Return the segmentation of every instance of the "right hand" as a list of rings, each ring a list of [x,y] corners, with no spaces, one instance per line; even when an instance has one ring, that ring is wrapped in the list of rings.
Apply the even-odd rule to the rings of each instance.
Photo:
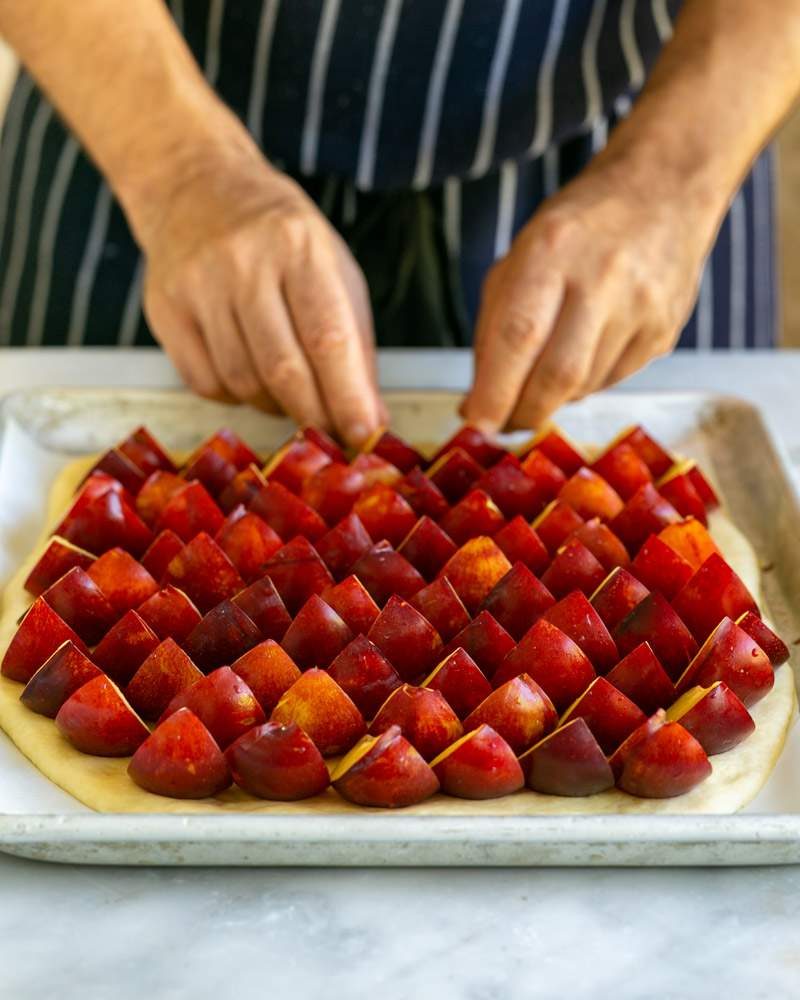
[[[350,444],[360,445],[387,416],[377,388],[371,311],[365,279],[342,239],[296,183],[271,167],[258,152],[243,143],[214,151],[176,185],[173,194],[159,205],[147,204],[132,222],[146,257],[144,307],[151,329],[188,385],[201,396],[246,401],[271,411],[284,411],[301,423],[310,423],[334,431]]]

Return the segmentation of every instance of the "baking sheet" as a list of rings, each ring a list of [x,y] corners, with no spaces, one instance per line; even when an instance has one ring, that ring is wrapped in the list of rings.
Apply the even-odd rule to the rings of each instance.
[[[770,780],[745,813],[732,817],[593,817],[455,818],[365,815],[361,817],[249,817],[111,816],[94,814],[43,777],[3,736],[0,742],[0,849],[49,860],[150,864],[708,864],[800,862],[800,788],[794,777],[800,758],[800,730],[796,727]],[[580,441],[605,441],[630,422],[640,422],[672,448],[699,460],[718,486],[733,520],[748,535],[763,565],[767,608],[784,636],[791,640],[799,635],[800,557],[798,507],[790,473],[757,411],[747,403],[714,395],[610,393],[565,409],[560,423]],[[188,448],[223,424],[234,428],[259,450],[269,451],[292,431],[288,421],[200,400],[178,392],[83,390],[26,391],[7,398],[0,462],[0,579],[4,581],[29,551],[40,531],[49,484],[67,458],[109,446],[143,421],[170,448]],[[388,398],[396,431],[416,442],[439,442],[458,426],[455,395],[447,393],[391,393]]]

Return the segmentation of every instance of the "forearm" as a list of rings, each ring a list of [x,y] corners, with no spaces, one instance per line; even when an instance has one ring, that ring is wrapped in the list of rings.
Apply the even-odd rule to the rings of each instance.
[[[76,131],[116,191],[144,253],[146,266],[142,303],[151,329],[191,388],[203,395],[232,397],[271,409],[282,408],[299,422],[331,427],[347,442],[360,445],[386,419],[376,386],[369,298],[364,280],[342,240],[297,184],[269,166],[242,124],[207,85],[161,0],[0,0],[0,29]]]
[[[757,154],[777,129],[800,91],[800,0],[773,0],[768,4],[742,0],[687,0],[671,38],[630,116],[614,133],[605,152],[596,160],[597,166],[620,167],[622,182],[635,185],[652,198],[676,199],[696,212],[710,242],[731,197]]]
[[[206,83],[161,0],[82,0],[78,3],[48,0],[23,5],[17,0],[0,0],[0,31],[73,128],[116,191],[136,230],[146,229],[156,221],[149,218],[148,206],[167,203],[173,190],[213,144],[215,150],[250,144],[247,134]]]

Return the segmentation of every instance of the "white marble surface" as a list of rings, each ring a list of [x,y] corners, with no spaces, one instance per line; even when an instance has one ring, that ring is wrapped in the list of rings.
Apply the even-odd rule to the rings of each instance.
[[[0,856],[0,999],[123,1000],[150,994],[159,1000],[221,998],[404,998],[448,1000],[587,998],[784,998],[800,992],[800,868],[632,870],[190,870],[59,867]],[[632,388],[709,389],[737,394],[761,403],[800,467],[800,354],[684,357],[658,362],[631,382]],[[176,378],[165,361],[154,353],[123,359],[120,352],[5,352],[0,352],[0,393],[31,384],[174,384]],[[395,353],[382,361],[386,384],[459,387],[468,379],[468,358],[449,355],[422,367]]]
[[[800,972],[797,943],[800,914],[800,878],[796,869],[633,871],[603,870],[134,870],[48,867],[7,859],[0,870],[0,995],[11,1000],[41,1000],[52,997],[88,1000],[271,998],[346,1000],[550,1000],[561,995],[576,1000],[683,1000],[718,997],[776,1000],[796,996]]]

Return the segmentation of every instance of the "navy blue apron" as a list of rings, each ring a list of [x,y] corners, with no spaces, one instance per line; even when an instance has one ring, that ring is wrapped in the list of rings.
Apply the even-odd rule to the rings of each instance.
[[[271,160],[299,180],[347,240],[368,278],[381,345],[469,345],[484,274],[543,200],[580,171],[630,109],[670,31],[681,0],[170,0],[172,13],[210,83],[241,118]],[[147,345],[154,343],[141,310],[143,263],[117,202],[74,138],[28,76],[21,73],[13,93],[0,146],[0,344]],[[734,199],[704,271],[698,304],[681,337],[680,346],[697,349],[770,347],[776,341],[777,315],[772,156],[763,153]]]

